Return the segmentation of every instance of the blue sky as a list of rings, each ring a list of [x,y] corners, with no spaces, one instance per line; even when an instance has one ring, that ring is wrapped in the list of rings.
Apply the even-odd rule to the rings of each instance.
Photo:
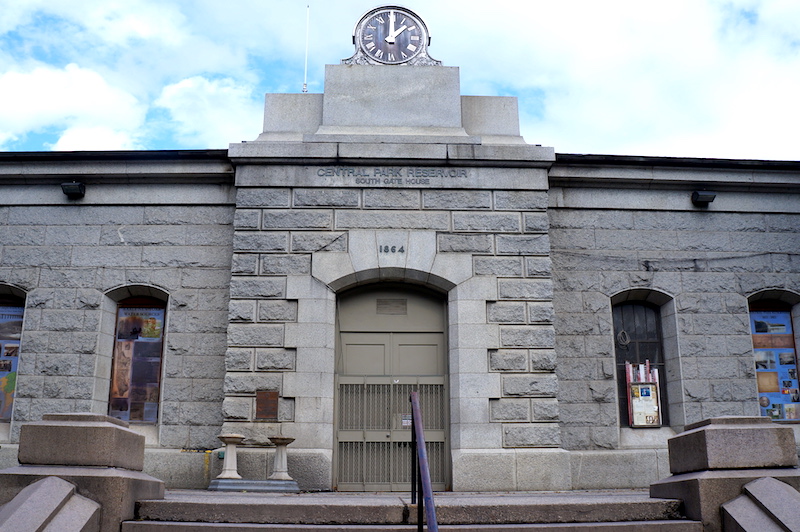
[[[547,145],[563,153],[800,160],[800,3],[796,0],[608,0],[430,0],[402,3],[424,18],[432,35],[431,56],[460,69],[462,94],[518,96],[522,135],[530,143]],[[307,6],[310,6],[308,91],[323,92],[323,68],[353,54],[351,31],[362,14],[379,3],[355,0],[0,0],[0,151],[226,148],[232,142],[255,139],[261,131],[264,92],[301,92],[303,80]]]

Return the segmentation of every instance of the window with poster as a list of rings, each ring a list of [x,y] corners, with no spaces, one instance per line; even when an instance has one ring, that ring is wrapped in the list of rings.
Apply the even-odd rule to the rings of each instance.
[[[109,415],[129,422],[156,423],[158,419],[165,311],[164,302],[150,298],[131,298],[121,301],[118,305],[115,331],[109,405]]]
[[[622,426],[638,428],[657,428],[669,424],[668,411],[661,406],[667,403],[666,392],[664,350],[662,340],[661,315],[659,306],[639,301],[628,301],[612,306],[612,314],[615,338],[615,354],[618,371],[618,389],[620,420]]]
[[[24,304],[22,300],[15,298],[8,298],[0,297],[0,422],[7,422],[11,421],[15,391],[24,309]]]
[[[800,420],[800,387],[798,379],[798,363],[790,305],[778,302],[759,302],[752,305],[750,311],[750,321],[755,360],[756,375],[761,415],[776,420]]]

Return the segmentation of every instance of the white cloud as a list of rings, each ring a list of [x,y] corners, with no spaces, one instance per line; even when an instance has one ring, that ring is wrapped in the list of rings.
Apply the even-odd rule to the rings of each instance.
[[[141,147],[127,132],[115,130],[111,128],[102,126],[84,127],[69,127],[63,132],[57,142],[51,146],[52,150],[57,151],[124,150],[137,149]]]
[[[164,42],[175,42],[180,40],[184,35],[182,30],[185,20],[180,8],[175,2],[151,0],[82,0],[78,2],[71,0],[26,0],[22,2],[7,0],[0,10],[0,31],[5,32],[31,22],[35,17],[47,17],[52,25],[60,20],[59,33],[79,30],[81,41],[99,40],[111,44],[120,44],[133,40],[155,39]],[[48,38],[45,34],[40,38]]]
[[[27,72],[9,71],[0,75],[0,100],[7,103],[0,109],[0,139],[10,140],[45,128],[63,130],[74,128],[86,130],[100,128],[128,136],[143,124],[145,109],[136,98],[124,90],[109,85],[101,75],[70,63],[63,69],[41,66]]]
[[[434,37],[430,55],[460,69],[462,94],[520,95],[521,128],[528,141],[554,146],[559,152],[790,158],[800,158],[787,136],[787,124],[800,122],[795,94],[800,92],[800,3],[795,0],[561,0],[557,2],[541,0],[432,0],[411,8],[425,19]],[[9,82],[21,85],[19,108],[0,113],[0,147],[38,128],[109,127],[133,140],[146,139],[148,148],[222,146],[258,135],[264,92],[298,92],[302,84],[306,7],[310,3],[309,88],[321,92],[324,64],[335,64],[353,53],[350,34],[355,22],[368,7],[362,0],[305,0],[237,0],[224,5],[215,0],[25,0],[0,13],[0,94],[7,93]],[[120,102],[97,113],[80,103],[81,95],[66,98],[51,88],[68,86],[81,82],[91,100]],[[159,107],[168,109],[175,123],[157,121]],[[114,121],[123,106],[138,112]]]
[[[18,26],[29,21],[35,11],[40,8],[42,4],[45,0],[27,0],[24,2],[19,2],[11,0],[5,0],[0,5],[0,34],[5,33],[14,29]]]
[[[16,141],[19,137],[10,133],[0,131],[0,150],[2,150],[4,145],[8,143]]]
[[[94,33],[102,40],[110,43],[121,44],[131,41],[150,40],[171,45],[180,44],[186,37],[185,26],[186,20],[179,7],[168,2],[156,2],[144,0],[94,0],[89,4],[85,0],[80,3],[81,10],[71,11],[76,19],[82,22],[88,30]],[[63,7],[74,9],[75,3],[69,2]]]
[[[786,125],[800,118],[792,93],[800,93],[800,40],[786,37],[786,19],[800,25],[800,8],[785,3],[781,15],[771,12],[779,2],[722,3],[679,0],[671,2],[565,2],[537,4],[526,12],[519,2],[497,0],[497,10],[474,11],[449,29],[447,52],[456,55],[462,66],[462,86],[472,87],[469,93],[542,94],[542,101],[520,100],[523,134],[529,142],[549,144],[561,152],[798,159],[798,151],[787,142]],[[481,39],[481,28],[503,27],[503,40]],[[502,9],[514,5],[518,10]]]
[[[183,145],[198,148],[220,148],[227,147],[229,143],[253,139],[260,134],[263,115],[262,103],[252,100],[252,87],[238,85],[231,79],[210,80],[200,76],[196,76],[165,87],[160,97],[155,101],[155,105],[167,109],[172,117],[171,127],[175,130],[179,140]]]

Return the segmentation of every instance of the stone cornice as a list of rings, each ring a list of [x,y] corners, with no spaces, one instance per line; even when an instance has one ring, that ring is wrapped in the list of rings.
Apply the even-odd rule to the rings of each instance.
[[[549,173],[551,187],[577,187],[679,189],[694,188],[716,190],[800,192],[800,161],[747,160],[598,155],[557,154]]]
[[[404,165],[410,164],[513,167],[528,168],[549,168],[555,159],[553,148],[523,144],[494,145],[476,144],[420,143],[291,142],[247,142],[230,145],[229,155],[235,164],[305,164],[314,165],[329,164],[370,165],[381,164]]]
[[[40,184],[63,181],[67,179],[79,179],[85,182],[97,182],[110,183],[117,182],[178,183],[183,182],[232,183],[234,170],[226,150],[166,150],[150,151],[135,151],[40,152],[12,152],[0,153],[0,184]]]

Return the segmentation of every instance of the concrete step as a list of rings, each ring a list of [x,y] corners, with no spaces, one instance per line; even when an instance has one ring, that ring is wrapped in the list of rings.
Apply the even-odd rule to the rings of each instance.
[[[351,525],[251,524],[208,523],[141,521],[129,521],[122,524],[121,532],[281,532],[285,531],[304,532],[323,532],[398,531],[411,532],[416,530],[416,525]],[[529,532],[542,531],[565,532],[587,532],[591,530],[597,532],[702,532],[703,528],[700,522],[675,520],[677,521],[645,521],[601,523],[555,524],[494,524],[472,525],[440,525],[439,530],[443,532],[486,532],[490,531],[511,532]]]
[[[413,530],[417,512],[407,494],[329,493],[285,494],[227,493],[203,491],[176,490],[167,492],[165,499],[139,501],[137,515],[139,521],[125,522],[122,532],[161,531],[230,531],[303,530],[323,532],[350,530]],[[598,532],[645,530],[662,531],[700,531],[699,524],[681,520],[680,501],[650,498],[645,491],[616,491],[610,492],[527,493],[439,493],[435,495],[437,519],[441,529],[456,532],[487,530],[587,530],[591,528]]]

